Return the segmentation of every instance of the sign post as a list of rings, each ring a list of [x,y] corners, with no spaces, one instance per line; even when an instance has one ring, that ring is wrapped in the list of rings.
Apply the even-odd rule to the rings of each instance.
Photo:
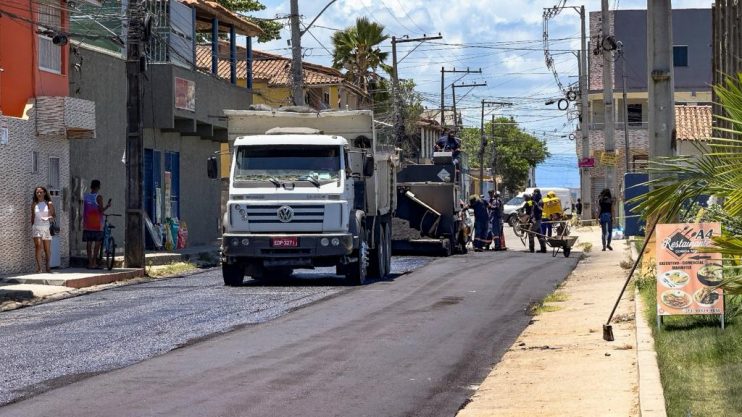
[[[721,223],[699,223],[695,224],[658,224],[656,230],[656,250],[657,324],[660,328],[661,317],[673,315],[720,315],[722,330],[724,326],[724,308],[723,291],[717,287],[722,281],[722,258],[720,252],[711,253],[699,252],[697,248],[713,246],[712,238],[721,234]]]

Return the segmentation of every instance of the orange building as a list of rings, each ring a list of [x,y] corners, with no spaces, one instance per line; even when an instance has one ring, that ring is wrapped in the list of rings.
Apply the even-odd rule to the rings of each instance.
[[[0,111],[3,115],[18,117],[22,116],[28,100],[33,97],[50,96],[67,96],[69,89],[67,74],[68,70],[68,47],[65,34],[68,26],[67,2],[62,0],[43,2],[31,0],[1,0],[0,5]]]

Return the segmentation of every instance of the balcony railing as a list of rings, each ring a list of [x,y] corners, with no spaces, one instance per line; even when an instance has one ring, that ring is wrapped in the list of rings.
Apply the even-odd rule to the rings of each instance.
[[[628,125],[629,130],[637,130],[648,129],[648,122],[629,122]],[[589,126],[591,130],[603,130],[605,124],[602,122],[590,122]],[[624,122],[615,122],[614,125],[616,130],[624,130]]]

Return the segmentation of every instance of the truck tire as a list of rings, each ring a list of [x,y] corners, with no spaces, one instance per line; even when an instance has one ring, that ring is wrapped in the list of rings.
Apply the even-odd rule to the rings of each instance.
[[[242,285],[244,277],[244,267],[240,264],[222,264],[222,272],[224,284],[227,286],[238,286]]]
[[[386,255],[386,247],[388,238],[386,234],[386,229],[384,223],[379,223],[378,230],[378,239],[376,243],[376,247],[370,252],[369,261],[369,268],[368,275],[382,279],[388,274]]]
[[[384,223],[385,227],[385,238],[386,236],[385,245],[384,255],[385,261],[385,270],[387,274],[391,273],[392,244],[392,236],[391,221]]]
[[[359,236],[361,237],[359,247],[355,254],[357,261],[349,263],[346,267],[344,272],[346,283],[350,285],[361,285],[365,284],[367,276],[369,261],[369,252],[367,240],[364,229],[362,227]]]

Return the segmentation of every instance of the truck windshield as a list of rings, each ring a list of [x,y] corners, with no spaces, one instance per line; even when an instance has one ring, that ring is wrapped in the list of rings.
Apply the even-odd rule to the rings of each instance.
[[[340,148],[336,146],[304,146],[260,145],[258,146],[242,146],[237,149],[234,177],[235,181],[307,181],[314,184],[331,181],[337,181],[340,177]]]

